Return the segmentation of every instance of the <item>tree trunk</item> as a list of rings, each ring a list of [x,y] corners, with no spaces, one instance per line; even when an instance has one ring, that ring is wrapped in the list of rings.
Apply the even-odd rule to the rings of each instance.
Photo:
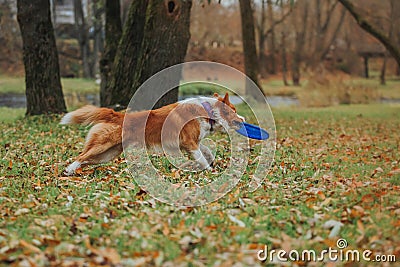
[[[394,32],[396,24],[397,24],[398,20],[398,16],[397,12],[399,12],[398,8],[400,8],[400,6],[395,5],[398,4],[398,0],[391,0],[390,3],[391,10],[390,13],[390,20],[389,35],[389,39],[397,40],[396,39],[395,32]],[[386,71],[388,55],[385,52],[382,67],[381,69],[380,80],[381,85],[386,85]]]
[[[129,11],[127,20],[123,28],[122,36],[117,48],[110,76],[103,94],[101,105],[104,106],[127,105],[130,99],[133,95],[132,88],[134,77],[143,39],[146,17],[146,12],[149,0],[137,0],[132,2]]]
[[[289,84],[287,80],[287,64],[286,47],[286,38],[285,33],[286,32],[282,31],[281,36],[281,47],[282,65],[282,76],[283,82],[285,86],[288,86]]]
[[[380,84],[382,85],[386,85],[386,78],[385,80],[386,72],[387,61],[387,57],[386,52],[383,59],[383,63],[381,68],[380,79]]]
[[[304,44],[305,44],[307,25],[308,25],[307,21],[309,8],[308,1],[305,1],[301,3],[305,4],[304,5],[302,11],[302,27],[300,30],[296,30],[295,49],[294,47],[292,62],[292,77],[293,85],[298,86],[300,85],[300,67],[302,59]],[[294,18],[295,20],[295,16],[291,16]],[[296,21],[294,21],[295,25]]]
[[[265,22],[266,18],[265,13],[265,0],[261,0],[261,7],[260,22],[257,28],[258,32],[258,59],[260,71],[260,74],[262,78],[266,78],[266,67],[265,46],[266,34],[264,33],[265,29]]]
[[[34,115],[50,113],[61,113],[66,111],[60,79],[58,56],[51,17],[50,6],[49,0],[39,0],[34,3],[29,0],[18,0],[17,5],[18,11],[17,16],[21,32],[23,43],[23,58],[25,69],[25,76],[27,107],[26,115]]]
[[[242,31],[242,37],[244,57],[245,73],[260,89],[258,78],[259,72],[259,68],[257,59],[257,55],[255,41],[254,21],[253,16],[253,9],[252,11],[250,0],[239,0],[240,8],[241,19]],[[245,89],[247,94],[252,96],[256,96],[255,92],[249,88],[251,88],[250,84],[246,84]]]
[[[91,73],[90,58],[90,52],[89,35],[86,20],[84,13],[82,4],[82,0],[74,0],[74,8],[75,24],[77,32],[78,37],[78,41],[80,48],[81,57],[83,69],[83,76],[86,78],[93,78],[93,74]]]
[[[364,16],[358,11],[351,1],[347,0],[339,0],[343,6],[347,9],[357,22],[361,28],[373,36],[381,42],[386,48],[396,61],[399,67],[400,65],[400,48],[397,43],[389,38],[382,30],[368,22]]]
[[[135,76],[131,89],[133,94],[146,80],[156,73],[166,68],[183,62],[187,51],[188,44],[190,37],[190,12],[193,1],[183,0],[150,0],[147,11],[145,30],[140,55],[136,69]],[[153,109],[178,101],[178,88],[176,87],[160,98]],[[181,77],[180,73],[173,77],[168,77],[168,83],[175,84],[179,84]],[[154,88],[153,94],[157,94],[157,88]]]
[[[368,79],[369,77],[369,58],[368,56],[364,56],[364,77]]]
[[[100,6],[101,4],[99,0],[93,0],[91,4],[92,4],[93,18],[93,27],[94,33],[93,40],[94,38],[93,44],[93,48],[92,52],[90,56],[90,60],[89,62],[91,70],[89,71],[94,78],[99,71],[99,55],[101,50],[102,52],[102,20],[101,16],[102,14],[102,10]]]
[[[329,52],[331,47],[336,39],[345,19],[345,15],[346,15],[345,9],[344,8],[341,12],[338,24],[337,24],[335,29],[331,37],[328,41],[324,48],[320,54],[319,57],[321,61],[324,59]]]
[[[268,8],[268,15],[270,27],[269,49],[270,53],[270,58],[269,56],[270,64],[269,73],[271,74],[275,74],[276,72],[276,60],[275,56],[276,46],[275,27],[274,19],[273,14],[273,5],[272,0],[267,0]]]
[[[110,96],[106,95],[111,91],[106,89],[109,82],[114,59],[117,52],[118,44],[122,34],[122,27],[120,13],[121,12],[120,1],[110,0],[106,0],[105,5],[105,45],[104,51],[101,58],[100,63],[100,73],[101,77],[100,92],[100,102],[101,106],[106,106],[105,100]]]
[[[143,1],[132,1],[128,17],[118,49],[115,59],[110,82],[106,89],[110,97],[105,98],[103,105],[111,106],[118,104],[123,106],[127,106],[131,98],[142,83],[159,71],[184,61],[190,36],[190,12],[192,1],[174,0],[153,0]],[[171,103],[176,102],[178,98],[178,88],[175,88],[160,99],[154,108],[158,107]],[[177,77],[169,77],[170,80],[180,81],[181,76]],[[153,96],[158,93],[154,90]],[[141,107],[133,107],[137,110]]]

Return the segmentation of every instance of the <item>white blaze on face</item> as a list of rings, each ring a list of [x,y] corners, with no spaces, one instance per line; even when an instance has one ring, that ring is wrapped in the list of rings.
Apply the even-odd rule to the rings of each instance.
[[[240,118],[244,123],[246,121],[244,117],[238,114],[237,113],[238,118]]]

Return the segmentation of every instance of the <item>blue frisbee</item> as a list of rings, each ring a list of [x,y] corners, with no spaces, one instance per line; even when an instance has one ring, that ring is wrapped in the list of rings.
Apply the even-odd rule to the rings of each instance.
[[[259,140],[264,140],[269,138],[269,135],[267,131],[263,129],[258,126],[243,122],[241,128],[235,131],[242,135],[249,138]]]

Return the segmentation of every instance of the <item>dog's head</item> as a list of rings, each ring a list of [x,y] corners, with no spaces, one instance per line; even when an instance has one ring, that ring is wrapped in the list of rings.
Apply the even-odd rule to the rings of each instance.
[[[226,93],[224,97],[219,96],[216,92],[214,96],[218,100],[215,105],[216,115],[216,122],[221,125],[225,128],[239,129],[241,127],[241,123],[245,121],[244,117],[238,115],[236,111],[236,107],[230,102],[228,93]]]

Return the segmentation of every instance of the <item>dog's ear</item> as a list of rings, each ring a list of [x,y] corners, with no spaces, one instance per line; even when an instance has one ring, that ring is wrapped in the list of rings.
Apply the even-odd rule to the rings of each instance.
[[[213,96],[217,98],[219,98],[219,94],[215,92]]]
[[[228,95],[227,91],[222,101],[224,103],[228,105],[230,104],[229,97],[229,93]]]

